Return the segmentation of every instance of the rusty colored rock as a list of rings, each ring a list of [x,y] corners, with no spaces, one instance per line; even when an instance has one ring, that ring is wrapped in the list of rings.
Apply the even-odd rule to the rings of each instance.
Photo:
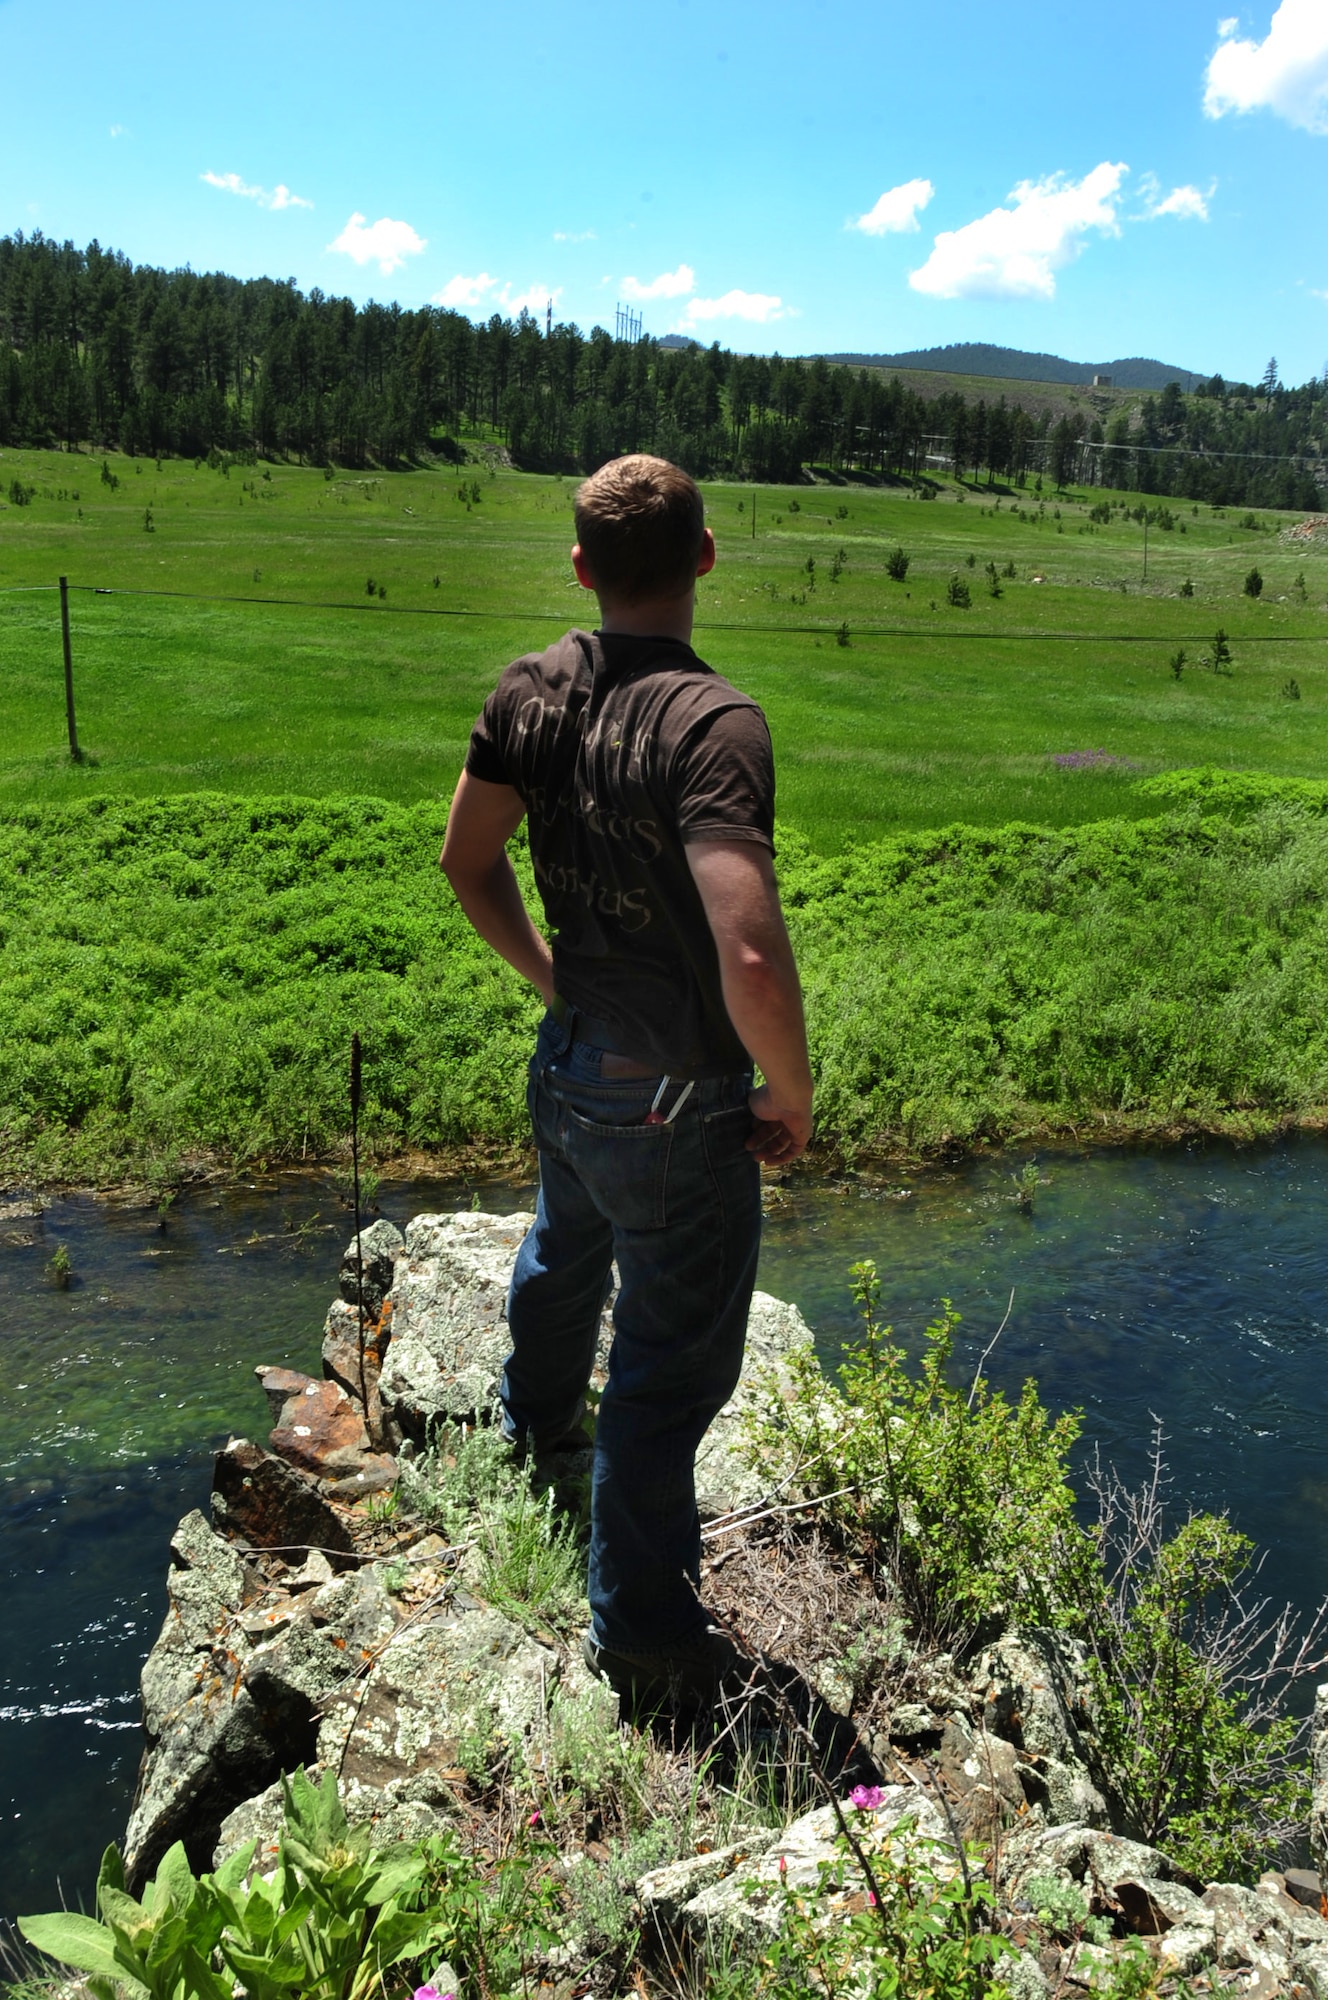
[[[348,1461],[347,1455],[368,1451],[370,1440],[360,1411],[338,1382],[299,1377],[303,1387],[284,1401],[280,1421],[270,1434],[270,1448],[288,1463],[317,1477],[340,1476],[358,1468]]]
[[[285,1414],[287,1404],[292,1403],[302,1395],[310,1383],[318,1380],[299,1371],[261,1364],[255,1370],[268,1401],[273,1424],[277,1425],[298,1420]]]
[[[361,1399],[361,1360],[355,1307],[338,1300],[333,1302],[325,1324],[322,1354],[324,1375],[342,1386],[357,1404]],[[363,1361],[363,1389],[368,1399],[368,1427],[374,1440],[382,1437],[382,1414],[379,1386],[382,1358],[390,1338],[392,1302],[389,1298],[382,1305],[377,1323],[366,1325]]]
[[[215,1527],[228,1538],[242,1540],[255,1547],[279,1550],[292,1562],[305,1559],[313,1548],[335,1555],[352,1555],[354,1546],[348,1528],[333,1507],[288,1464],[247,1439],[232,1439],[217,1457],[213,1477],[212,1516]]]

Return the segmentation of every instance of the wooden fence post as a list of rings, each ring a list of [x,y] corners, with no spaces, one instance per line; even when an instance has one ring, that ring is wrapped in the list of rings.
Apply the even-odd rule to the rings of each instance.
[[[76,730],[67,578],[62,575],[59,579],[68,737],[71,760],[77,763],[82,760]]]

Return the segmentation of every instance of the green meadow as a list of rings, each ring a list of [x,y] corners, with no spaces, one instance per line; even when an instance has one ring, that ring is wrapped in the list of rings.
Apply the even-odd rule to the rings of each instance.
[[[1114,496],[956,489],[929,498],[853,485],[706,488],[721,563],[700,590],[698,649],[767,707],[780,763],[781,879],[807,991],[822,1143],[841,1155],[928,1154],[1037,1134],[1252,1133],[1322,1119],[1328,1098],[1328,820],[1324,771],[1328,552],[1284,518],[1169,506],[1144,527]],[[278,465],[214,467],[9,452],[0,462],[0,1167],[3,1179],[175,1184],[197,1165],[326,1158],[345,1144],[345,1052],[352,1028],[365,1039],[368,1142],[377,1156],[522,1141],[522,1059],[539,1008],[533,995],[470,934],[435,866],[446,809],[472,720],[503,662],[593,612],[569,568],[571,480],[520,475],[490,463],[361,479]],[[68,576],[81,763],[67,756],[57,577]],[[1203,665],[1219,626],[1229,637],[1229,671]]]
[[[1145,581],[1143,525],[1115,507],[1105,525],[1092,510],[1140,496],[962,489],[940,480],[934,498],[852,484],[773,489],[714,484],[705,491],[721,562],[700,590],[697,649],[766,706],[779,756],[781,818],[825,854],[886,833],[945,825],[1068,824],[1148,812],[1134,780],[1169,768],[1211,765],[1309,778],[1323,772],[1328,694],[1328,544],[1288,540],[1295,517],[1167,503],[1149,528]],[[0,741],[0,805],[203,790],[324,797],[348,792],[410,803],[449,793],[475,712],[505,660],[594,615],[567,562],[573,480],[514,473],[496,464],[361,477],[279,465],[206,465],[8,450],[0,467],[0,661],[6,722]],[[58,598],[46,588],[68,575],[82,766],[66,756]],[[1199,665],[1221,626],[1232,648],[1229,675]],[[1120,761],[1066,770],[1054,758],[1089,750]],[[885,565],[897,547],[910,557],[905,581],[892,581]],[[969,589],[968,609],[946,601],[952,576]],[[1257,600],[1242,589],[1254,567],[1264,578]]]

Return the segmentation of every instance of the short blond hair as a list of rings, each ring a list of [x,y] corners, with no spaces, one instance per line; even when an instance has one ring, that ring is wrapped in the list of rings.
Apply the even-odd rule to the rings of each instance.
[[[579,487],[574,503],[577,540],[599,592],[624,603],[661,596],[682,596],[695,580],[704,536],[704,506],[698,487],[688,474],[664,459],[636,453],[609,461]]]

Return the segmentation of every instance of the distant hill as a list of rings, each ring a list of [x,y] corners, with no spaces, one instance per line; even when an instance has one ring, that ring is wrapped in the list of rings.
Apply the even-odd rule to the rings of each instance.
[[[958,343],[935,348],[888,354],[838,353],[823,356],[830,362],[853,366],[928,371],[1002,379],[1080,386],[1090,385],[1095,374],[1109,375],[1115,387],[1158,391],[1174,380],[1186,392],[1210,377],[1148,358],[1130,357],[1095,363],[1077,363],[1046,353],[1032,353],[985,343]]]

